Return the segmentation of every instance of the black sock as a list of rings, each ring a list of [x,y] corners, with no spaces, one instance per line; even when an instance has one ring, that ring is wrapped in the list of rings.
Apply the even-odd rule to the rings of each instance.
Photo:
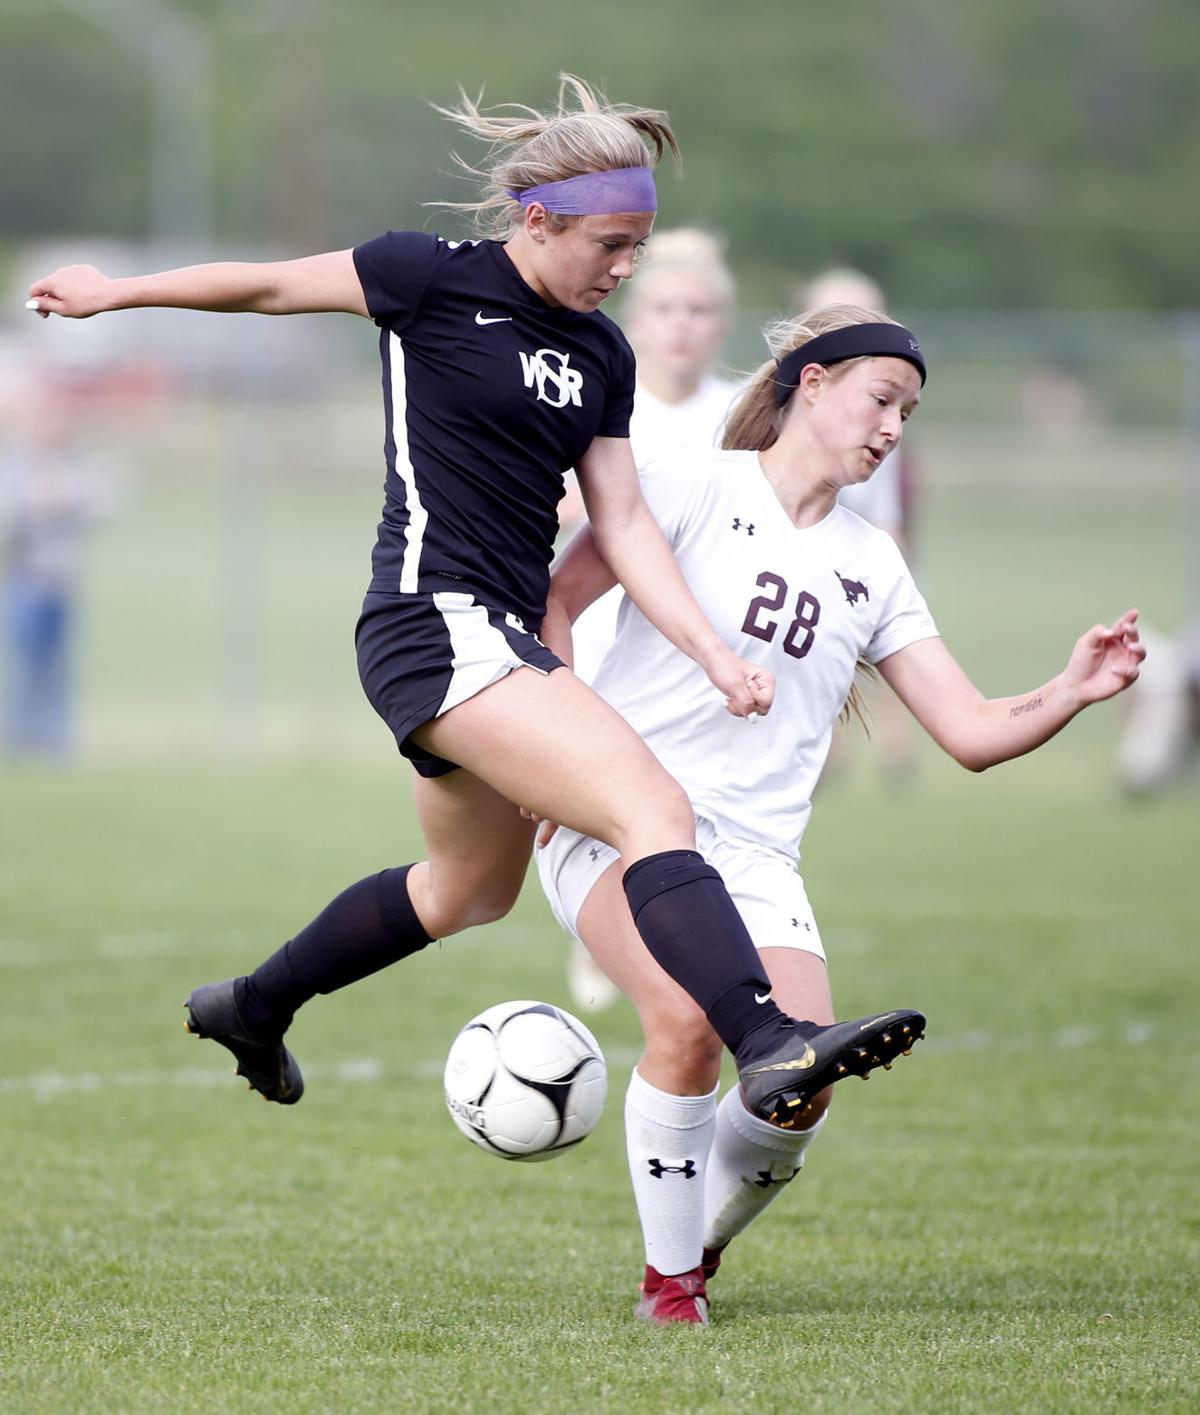
[[[235,996],[247,1026],[270,1034],[287,1028],[295,1011],[318,993],[328,993],[366,977],[425,947],[431,940],[419,922],[407,891],[408,866],[386,870],[361,880],[341,893],[306,927],[244,979],[238,979]]]
[[[773,1046],[773,1034],[790,1020],[769,997],[771,989],[755,947],[718,873],[696,851],[676,850],[645,857],[631,865],[622,879],[634,921],[648,949],[663,969],[687,990],[704,1011],[711,1025],[742,1067]]]

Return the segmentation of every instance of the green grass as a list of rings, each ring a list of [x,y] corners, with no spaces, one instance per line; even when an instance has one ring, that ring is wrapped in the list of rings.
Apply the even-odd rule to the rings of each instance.
[[[296,1111],[263,1105],[229,1075],[224,1052],[183,1035],[179,1002],[194,983],[240,970],[276,944],[348,880],[417,849],[403,772],[277,767],[248,771],[122,769],[0,776],[0,1083],[6,1176],[0,1211],[0,1408],[18,1411],[846,1411],[1179,1410],[1194,1408],[1200,1030],[1195,1020],[1197,810],[1186,792],[1134,810],[1078,775],[1063,742],[1029,764],[976,779],[929,762],[909,791],[886,791],[860,769],[822,795],[805,858],[844,1015],[901,1002],[929,1011],[929,1040],[890,1075],[842,1086],[835,1117],[798,1184],[732,1248],[713,1290],[716,1321],[708,1331],[647,1331],[630,1319],[641,1255],[622,1153],[621,1095],[638,1036],[625,1007],[596,1020],[612,1068],[610,1105],[594,1137],[547,1166],[507,1166],[465,1144],[442,1109],[438,1067],[455,1029],[476,1010],[509,995],[564,1000],[562,942],[533,886],[509,921],[449,942],[368,983],[313,1004],[293,1029],[311,1089]]]
[[[247,1097],[218,1049],[183,1035],[179,1003],[193,985],[250,967],[350,880],[419,852],[404,769],[357,689],[350,638],[378,504],[377,451],[313,420],[299,477],[284,468],[233,496],[262,447],[230,442],[228,486],[172,453],[97,536],[88,582],[83,761],[77,771],[0,770],[0,1409],[18,1412],[693,1411],[1186,1411],[1196,1406],[1198,1020],[1200,810],[1192,788],[1133,809],[1111,787],[1117,706],[1092,711],[1040,754],[974,779],[926,750],[907,790],[885,789],[864,752],[820,795],[805,850],[804,873],[827,943],[841,1015],[915,1004],[930,1014],[929,1040],[890,1075],[847,1085],[801,1180],[735,1244],[713,1288],[716,1322],[708,1331],[647,1331],[630,1319],[641,1256],[621,1137],[621,1099],[638,1032],[625,1006],[596,1021],[612,1073],[609,1110],[589,1142],[549,1165],[504,1165],[466,1144],[443,1111],[439,1067],[456,1029],[478,1009],[510,996],[564,1001],[564,946],[534,886],[508,921],[460,938],[304,1011],[293,1034],[311,1089],[294,1112]],[[1055,672],[1083,628],[1134,603],[1166,630],[1179,620],[1183,547],[1171,469],[1128,486],[1112,476],[1069,486],[1050,465],[959,480],[973,444],[930,437],[918,574],[946,639],[986,692],[1021,692]],[[313,464],[333,445],[358,474],[322,478]]]

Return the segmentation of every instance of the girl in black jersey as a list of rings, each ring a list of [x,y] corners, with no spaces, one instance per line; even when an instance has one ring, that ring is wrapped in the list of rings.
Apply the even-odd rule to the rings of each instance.
[[[312,997],[358,980],[448,934],[501,917],[513,906],[525,875],[534,830],[518,806],[611,844],[626,862],[625,887],[640,932],[657,961],[693,995],[737,1061],[749,1106],[784,1126],[828,1080],[890,1061],[882,1018],[830,1027],[788,1017],[776,1007],[753,945],[716,871],[696,853],[691,804],[632,729],[539,642],[555,514],[567,468],[576,467],[597,546],[628,594],[668,639],[700,664],[734,716],[751,718],[770,709],[773,680],[724,646],[698,607],[641,495],[627,438],[634,381],[633,355],[598,307],[632,271],[635,251],[651,230],[656,204],[651,166],[675,141],[665,113],[608,104],[581,81],[565,75],[555,112],[483,113],[467,99],[445,115],[499,152],[474,211],[493,214],[504,241],[446,242],[427,234],[394,232],[352,249],[270,264],[216,263],[130,279],[109,279],[91,266],[68,266],[31,285],[29,305],[40,314],[75,317],[144,305],[275,314],[340,310],[374,320],[380,330],[386,424],[387,498],[357,640],[363,687],[418,772],[415,796],[428,858],[359,880],[249,976],[197,988],[188,999],[189,1030],[227,1046],[254,1090],[287,1105],[302,1095],[301,1071],[281,1040],[297,1008]]]

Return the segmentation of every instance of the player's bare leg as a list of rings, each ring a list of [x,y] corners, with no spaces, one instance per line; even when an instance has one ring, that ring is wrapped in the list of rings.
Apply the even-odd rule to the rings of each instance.
[[[413,866],[379,872],[344,890],[316,919],[250,975],[196,988],[187,1000],[189,1032],[217,1041],[235,1056],[238,1074],[268,1100],[294,1105],[304,1090],[300,1068],[282,1040],[295,1010],[316,993],[336,990],[421,949],[431,940],[502,917],[512,906],[523,883],[531,846],[532,827],[509,802],[469,772],[457,771],[434,779],[417,778],[415,793],[418,814],[430,848],[429,858]]]
[[[525,879],[533,838],[533,824],[521,816],[519,808],[469,770],[459,770],[441,777],[414,777],[414,800],[427,852],[426,859],[413,865],[407,877],[408,892],[417,915],[431,937],[440,938],[503,918],[513,907]]]
[[[459,764],[494,788],[501,796],[534,813],[608,842],[630,861],[671,849],[694,849],[693,813],[685,795],[630,726],[571,672],[560,669],[546,676],[528,668],[517,670],[413,733],[414,739],[427,750]]]
[[[827,1083],[886,1064],[924,1029],[924,1017],[909,1010],[887,1012],[862,1022],[823,1027],[809,1020],[790,1019],[769,997],[770,985],[744,925],[718,876],[694,850],[694,818],[686,796],[624,720],[566,669],[543,675],[529,669],[516,671],[413,734],[424,748],[473,770],[506,797],[542,816],[610,844],[628,864],[621,881],[639,934],[660,964],[701,1003],[709,1022],[735,1054],[749,1106],[764,1119],[794,1128],[797,1115]]]
[[[572,674],[563,669],[544,676],[529,669],[514,672],[413,734],[423,748],[458,762],[534,813],[606,842],[621,853],[627,866],[621,881],[639,934],[660,964],[700,1003],[709,1021],[735,1055],[749,1105],[765,1119],[794,1127],[797,1115],[828,1082],[884,1064],[925,1025],[920,1013],[892,1012],[858,1023],[823,1028],[808,1020],[789,1019],[769,997],[770,986],[750,938],[719,877],[694,850],[694,819],[687,798],[625,721]],[[885,1021],[897,1024],[883,1041]]]

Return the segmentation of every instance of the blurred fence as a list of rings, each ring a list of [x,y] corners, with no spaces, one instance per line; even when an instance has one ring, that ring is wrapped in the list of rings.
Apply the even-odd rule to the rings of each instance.
[[[373,330],[329,317],[282,321],[140,312],[117,321],[0,327],[0,351],[9,391],[41,378],[70,412],[69,446],[106,466],[118,485],[110,514],[94,525],[79,570],[79,752],[86,759],[342,758],[393,750],[357,685],[352,635],[382,496],[382,426]],[[921,410],[907,432],[920,476],[914,558],[919,579],[948,642],[986,692],[1018,692],[1054,673],[1080,630],[1135,603],[1149,622],[1169,633],[1200,603],[1200,320],[1194,316],[973,313],[905,314],[921,336],[933,371]],[[759,360],[756,318],[746,314],[731,341],[731,363],[747,369]],[[12,440],[21,415],[10,398],[2,438]]]

